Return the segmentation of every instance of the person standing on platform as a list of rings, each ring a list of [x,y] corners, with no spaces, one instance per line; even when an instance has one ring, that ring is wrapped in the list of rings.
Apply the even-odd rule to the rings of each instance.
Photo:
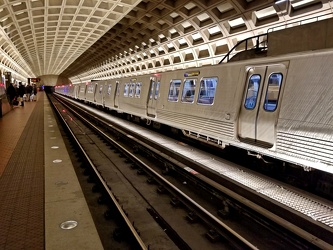
[[[17,98],[18,96],[18,84],[14,84],[15,91],[16,93]]]
[[[25,89],[26,91],[26,101],[30,101],[30,96],[32,93],[33,89],[31,85],[29,84],[28,84]]]
[[[13,101],[16,96],[16,91],[12,83],[11,82],[7,89],[7,94],[9,101],[10,105],[13,106]]]
[[[20,98],[21,104],[21,106],[24,106],[23,96],[25,93],[25,88],[22,84],[22,82],[19,82],[18,94]]]
[[[34,95],[37,95],[37,88],[35,83],[33,86],[33,91]]]
[[[31,100],[33,101],[37,101],[37,89],[36,84],[33,84],[32,89],[32,95],[31,93],[32,97]]]

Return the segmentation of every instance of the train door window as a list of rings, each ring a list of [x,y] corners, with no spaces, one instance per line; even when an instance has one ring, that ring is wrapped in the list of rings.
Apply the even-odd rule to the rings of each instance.
[[[98,87],[97,82],[95,85],[94,83],[93,90],[93,94],[96,95],[98,91]]]
[[[135,97],[140,98],[141,90],[142,83],[140,82],[139,81],[136,85],[135,90]]]
[[[127,97],[128,97],[129,93],[130,84],[129,83],[125,83],[124,90],[124,96]]]
[[[88,88],[87,93],[92,94],[93,92],[94,86],[93,85],[89,85]]]
[[[251,110],[255,108],[257,102],[258,92],[261,80],[261,76],[258,74],[254,74],[249,78],[246,95],[245,102],[244,104],[245,108]]]
[[[99,89],[99,94],[102,94],[103,86],[102,84]]]
[[[107,90],[107,94],[110,95],[111,93],[111,91],[112,87],[111,89],[112,85],[110,84],[109,83]]]
[[[197,79],[187,79],[184,81],[184,85],[182,93],[181,101],[187,103],[193,103],[194,99],[195,92],[196,80]]]
[[[264,110],[269,111],[275,111],[277,107],[278,103],[279,96],[282,82],[283,76],[281,73],[274,73],[269,76],[265,99],[264,106]]]
[[[120,85],[119,81],[116,81],[116,95],[119,96],[120,94]]]
[[[155,84],[154,78],[151,78],[150,82],[151,82],[150,86],[150,90],[149,99],[152,99],[153,97],[153,92]]]
[[[168,97],[168,101],[170,101],[177,102],[178,100],[179,91],[181,83],[181,80],[171,80],[170,83],[170,85]]]
[[[212,105],[214,101],[215,97],[216,89],[218,81],[218,78],[216,77],[206,77],[201,79],[200,84],[199,90],[198,99],[197,103],[200,104]]]
[[[158,80],[156,84],[155,93],[154,99],[156,100],[158,97],[159,93],[160,81]]]

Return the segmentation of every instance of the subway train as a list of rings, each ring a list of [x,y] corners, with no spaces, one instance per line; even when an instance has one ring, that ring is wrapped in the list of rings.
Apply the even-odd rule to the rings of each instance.
[[[157,127],[162,124],[180,130],[184,135],[221,148],[232,146],[246,150],[248,154],[264,161],[271,159],[277,160],[294,167],[300,167],[307,171],[317,169],[331,175],[333,171],[333,49],[328,49],[288,54],[272,57],[259,58],[189,69],[183,69],[146,75],[141,75],[107,80],[93,81],[76,85],[56,86],[55,92],[107,109],[126,114],[134,120],[140,120]]]

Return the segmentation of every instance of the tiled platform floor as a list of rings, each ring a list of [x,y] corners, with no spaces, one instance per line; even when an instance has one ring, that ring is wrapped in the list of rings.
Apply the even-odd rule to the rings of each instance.
[[[76,250],[87,249],[96,250],[103,249],[100,239],[71,162],[56,121],[55,117],[45,93],[39,92],[37,102],[26,102],[24,107],[16,107],[0,119],[0,250],[6,250],[31,249],[35,250],[44,249],[67,249]],[[78,226],[71,230],[62,230],[59,224],[70,219],[78,221]],[[58,164],[53,161],[61,156],[62,162]]]
[[[38,102],[26,102],[24,107],[17,106],[16,105],[12,111],[0,118],[0,144],[5,146],[1,146],[0,157],[1,155],[0,168],[0,176],[1,176],[13,152],[20,137],[35,106]],[[37,94],[41,97],[44,95],[41,93]]]
[[[24,107],[16,107],[10,112],[0,119],[0,176],[0,249],[44,249],[44,142],[43,131],[44,127],[43,110],[43,93],[38,93],[39,102],[26,102]]]

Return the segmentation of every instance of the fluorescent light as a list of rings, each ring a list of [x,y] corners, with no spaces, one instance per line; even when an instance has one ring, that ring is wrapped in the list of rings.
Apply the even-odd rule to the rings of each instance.
[[[287,1],[289,0],[279,0],[275,2],[275,4],[279,4]]]

